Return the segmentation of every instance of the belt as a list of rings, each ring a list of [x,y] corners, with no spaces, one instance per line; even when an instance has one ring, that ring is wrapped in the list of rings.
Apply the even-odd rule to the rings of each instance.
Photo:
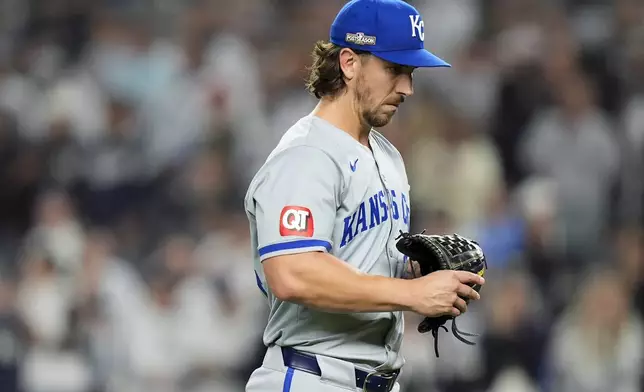
[[[355,368],[356,386],[364,392],[389,392],[394,386],[400,371],[384,372],[368,372]],[[315,356],[310,354],[304,353],[288,347],[281,347],[282,353],[285,366],[319,376],[321,376],[321,371],[319,365]]]

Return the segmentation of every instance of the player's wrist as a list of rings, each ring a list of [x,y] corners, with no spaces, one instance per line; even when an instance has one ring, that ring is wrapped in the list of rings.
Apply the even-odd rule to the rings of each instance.
[[[385,291],[386,298],[390,301],[392,306],[397,309],[403,311],[412,311],[414,307],[414,297],[411,288],[410,281],[406,280],[392,278],[388,278],[387,281],[389,289]]]

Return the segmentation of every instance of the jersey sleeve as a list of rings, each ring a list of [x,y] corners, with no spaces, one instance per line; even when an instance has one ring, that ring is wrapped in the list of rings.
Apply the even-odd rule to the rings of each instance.
[[[282,152],[267,163],[253,193],[253,199],[257,232],[258,252],[261,261],[280,255],[317,251],[329,252],[333,246],[331,239],[342,186],[342,178],[339,169],[330,156],[317,148],[305,146],[297,146]]]

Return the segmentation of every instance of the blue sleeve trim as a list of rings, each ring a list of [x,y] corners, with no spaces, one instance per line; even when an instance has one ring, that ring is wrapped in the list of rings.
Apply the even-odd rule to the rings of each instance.
[[[328,251],[330,251],[332,247],[330,242],[322,240],[297,240],[292,242],[279,243],[265,246],[259,249],[259,255],[263,256],[270,253],[284,250],[288,250],[301,248],[320,247],[324,247]]]
[[[289,367],[286,373],[283,385],[283,392],[290,392],[291,386],[292,381],[294,373],[294,369]]]
[[[267,292],[264,288],[261,280],[257,272],[255,270],[255,274],[256,280],[257,285],[266,298],[268,296]]]

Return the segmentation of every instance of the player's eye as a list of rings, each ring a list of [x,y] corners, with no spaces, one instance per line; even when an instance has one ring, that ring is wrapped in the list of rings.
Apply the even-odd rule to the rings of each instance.
[[[414,67],[398,65],[391,65],[387,67],[387,72],[396,77],[401,75],[406,74],[411,76],[415,68]]]

